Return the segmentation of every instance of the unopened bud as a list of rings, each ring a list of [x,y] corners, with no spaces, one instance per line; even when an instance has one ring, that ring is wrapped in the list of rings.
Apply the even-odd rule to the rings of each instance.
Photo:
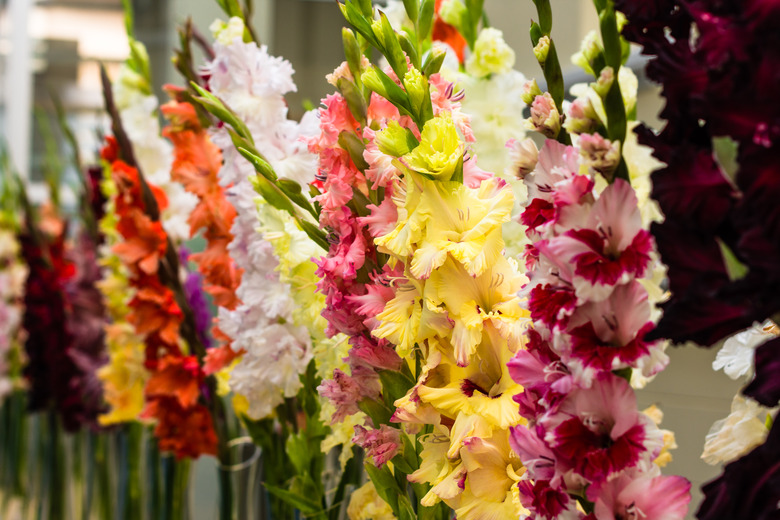
[[[590,31],[585,37],[581,44],[580,51],[572,56],[572,62],[582,68],[586,73],[595,75],[593,64],[595,60],[602,52],[601,48],[598,41],[598,36],[596,31]]]
[[[549,93],[546,92],[542,95],[537,95],[531,106],[531,117],[526,122],[526,127],[539,132],[549,138],[556,138],[560,132],[561,126],[561,119],[560,114],[552,97]]]
[[[467,14],[467,10],[465,4],[460,0],[444,0],[441,4],[438,11],[438,16],[446,23],[456,27],[460,27],[463,16]]]
[[[517,176],[521,180],[535,169],[538,161],[538,149],[531,138],[526,138],[519,141],[511,138],[505,145],[509,150],[509,156],[510,164],[506,173]]]
[[[597,81],[590,84],[593,89],[601,98],[605,98],[615,79],[613,67],[604,67],[602,70]]]
[[[580,149],[580,154],[583,159],[583,163],[591,169],[601,174],[609,181],[613,180],[614,173],[618,166],[621,160],[620,141],[609,141],[597,133],[595,134],[582,134],[579,141]]]
[[[580,97],[573,101],[569,106],[563,126],[569,133],[577,134],[592,133],[597,129],[601,121],[592,104],[591,100],[587,97]]]
[[[412,66],[408,70],[403,80],[403,84],[410,99],[413,107],[416,111],[420,110],[426,96],[426,80],[416,68]]]
[[[551,42],[549,37],[545,35],[541,37],[536,45],[533,50],[535,56],[539,63],[543,66],[547,59]]]
[[[522,91],[521,97],[526,105],[531,105],[536,97],[543,94],[537,83],[535,79],[530,80],[525,82],[523,86]]]

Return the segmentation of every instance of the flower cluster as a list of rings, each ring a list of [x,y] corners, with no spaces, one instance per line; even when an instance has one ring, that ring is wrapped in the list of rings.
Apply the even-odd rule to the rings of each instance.
[[[167,206],[166,194],[154,185],[145,183],[138,170],[119,159],[116,141],[110,138],[102,153],[103,159],[110,165],[112,178],[117,190],[114,206],[118,218],[117,229],[123,240],[113,246],[113,251],[128,269],[129,281],[135,292],[128,305],[131,311],[128,320],[145,340],[145,365],[151,372],[145,388],[145,406],[140,417],[156,420],[155,434],[161,450],[174,452],[178,457],[215,454],[217,441],[211,416],[207,408],[198,402],[204,377],[197,358],[184,352],[180,342],[180,327],[184,319],[183,312],[173,292],[160,278],[172,274],[163,270],[162,264],[170,265],[168,249],[171,245],[160,221],[149,216],[148,212],[164,211]]]
[[[197,204],[196,196],[186,192],[181,184],[172,180],[173,152],[171,143],[161,136],[158,99],[153,95],[151,79],[148,75],[149,65],[147,56],[145,66],[138,66],[129,61],[120,67],[119,74],[112,87],[116,106],[128,137],[132,144],[135,157],[139,167],[151,184],[158,186],[166,195],[168,203],[161,213],[160,219],[174,243],[178,244],[188,239],[190,235],[187,219]],[[145,53],[143,46],[139,41],[131,40],[137,51]]]
[[[103,386],[97,372],[107,362],[105,329],[106,323],[106,309],[97,283],[102,278],[98,260],[97,245],[93,237],[85,230],[78,236],[74,245],[68,253],[76,269],[76,275],[65,284],[65,290],[69,306],[67,327],[73,336],[73,343],[69,355],[79,371],[70,381],[70,394],[81,403],[81,416],[77,418],[78,422],[93,427],[97,427],[100,415],[106,411],[105,407]]]
[[[714,423],[706,437],[702,459],[709,464],[715,464],[723,462],[730,462],[745,454],[765,441],[769,431],[768,426],[777,414],[777,408],[766,407],[747,397],[735,395],[729,416]],[[712,368],[718,370],[722,369],[733,380],[752,379],[755,349],[765,342],[775,338],[780,332],[775,324],[769,320],[761,326],[754,326],[727,339],[718,353]]]
[[[29,269],[24,291],[24,311],[23,326],[26,332],[25,350],[27,361],[23,374],[28,383],[29,409],[33,411],[52,410],[59,413],[67,430],[77,430],[82,412],[78,396],[71,392],[70,383],[73,378],[78,376],[78,369],[71,355],[74,338],[68,327],[68,304],[65,286],[76,274],[75,265],[66,257],[65,226],[56,216],[46,215],[40,229],[29,217],[26,224],[27,228],[20,237],[23,258]]]
[[[776,200],[780,190],[777,161],[780,148],[780,106],[777,95],[780,36],[777,30],[780,8],[775,2],[748,1],[700,2],[618,0],[615,5],[629,18],[623,34],[651,56],[647,76],[662,85],[666,106],[660,115],[668,122],[659,134],[644,130],[641,139],[665,165],[653,174],[653,195],[667,219],[653,229],[663,261],[667,264],[671,295],[656,333],[678,342],[691,340],[707,347],[724,337],[775,315],[780,309],[780,254]],[[776,510],[778,469],[763,465],[778,450],[777,435],[771,432],[766,442],[776,445],[759,447],[739,461],[727,466],[723,477],[705,488],[706,497],[698,518],[769,518]],[[780,339],[773,337],[757,348],[755,355],[755,378],[742,392],[765,407],[775,407],[780,401]],[[775,479],[775,496],[745,487],[756,481],[765,485]],[[748,495],[752,510],[738,513]]]
[[[325,99],[320,114],[321,135],[309,145],[320,154],[320,226],[329,232],[330,254],[319,260],[320,290],[327,295],[325,315],[331,331],[348,335],[352,346],[347,358],[351,374],[339,371],[319,389],[337,405],[336,422],[364,410],[370,413],[364,426],[356,426],[354,439],[378,467],[390,460],[399,465],[398,453],[414,461],[408,480],[419,487],[421,504],[430,508],[443,501],[455,509],[459,518],[478,518],[482,515],[517,516],[514,485],[519,478],[520,462],[508,447],[508,428],[520,422],[511,397],[521,389],[508,377],[506,362],[521,344],[523,316],[516,294],[522,282],[513,263],[503,257],[502,224],[509,221],[514,199],[505,182],[480,169],[468,144],[475,139],[453,84],[436,73],[424,76],[410,63],[401,78],[395,68],[378,69],[362,62],[359,80],[373,88],[363,112],[354,110],[346,91],[355,78],[353,64],[340,66],[328,80],[342,91]],[[396,83],[416,106],[430,108],[429,116],[418,121],[389,101],[379,85],[382,77]],[[415,455],[400,447],[407,434],[421,433],[423,449],[419,466]],[[390,420],[401,425],[401,432],[381,421],[380,407],[389,400],[395,409]],[[390,397],[397,388],[389,381],[404,382],[407,389],[393,401]]]
[[[650,417],[636,410],[636,399],[626,377],[635,369],[648,377],[664,368],[668,362],[661,343],[646,340],[646,334],[654,328],[647,292],[640,280],[651,272],[653,241],[643,226],[634,191],[626,181],[617,179],[597,194],[592,170],[580,164],[580,153],[587,157],[586,143],[600,136],[580,135],[580,150],[548,139],[538,155],[538,164],[525,178],[529,199],[521,218],[533,243],[524,254],[531,280],[525,289],[534,325],[527,350],[520,350],[510,364],[510,374],[525,390],[516,399],[529,426],[513,429],[513,446],[529,470],[520,485],[522,503],[531,511],[531,518],[584,518],[573,496],[584,497],[594,506],[595,519],[625,516],[638,509],[650,517],[683,518],[687,511],[689,483],[680,477],[663,477],[654,461],[664,448],[663,434]]]
[[[260,209],[266,218],[260,220],[251,179],[256,175],[251,164],[238,153],[225,127],[215,127],[211,129],[212,142],[222,150],[224,163],[218,173],[219,184],[225,189],[225,197],[235,214],[230,231],[233,238],[227,247],[236,268],[244,272],[234,293],[241,304],[219,308],[219,330],[231,339],[233,350],[245,352],[231,371],[229,386],[239,397],[236,401],[238,410],[254,419],[266,418],[287,397],[294,397],[301,387],[300,378],[312,356],[310,334],[305,325],[313,327],[313,321],[294,319],[308,312],[316,314],[318,305],[310,300],[313,291],[311,285],[292,292],[293,278],[300,276],[305,283],[306,272],[295,271],[299,264],[307,263],[313,252],[308,239],[301,243],[298,230],[287,228],[273,229],[273,211]],[[284,95],[296,88],[292,80],[293,71],[289,62],[269,55],[266,47],[243,41],[244,25],[240,18],[232,18],[228,24],[216,22],[212,27],[215,33],[214,57],[203,69],[209,90],[227,104],[247,127],[257,148],[272,165],[280,176],[305,184],[314,173],[314,158],[297,138],[307,132],[307,120],[299,123],[288,119]],[[282,263],[286,264],[286,277],[279,271]],[[257,233],[263,226],[271,226],[263,233]],[[269,241],[272,234],[276,244]]]
[[[21,247],[13,228],[7,220],[4,215],[0,215],[0,401],[18,386],[19,372],[21,361],[21,345],[23,338],[21,325],[24,313],[23,300],[25,283],[29,269],[21,260]]]
[[[99,228],[103,238],[103,243],[100,248],[99,260],[102,270],[102,279],[96,284],[102,295],[106,310],[105,339],[109,362],[99,369],[97,374],[103,384],[104,398],[109,410],[98,419],[102,425],[109,425],[137,420],[144,406],[144,389],[149,376],[149,371],[144,364],[145,350],[143,335],[136,333],[135,328],[128,320],[130,309],[128,304],[135,292],[130,282],[128,270],[117,255],[113,253],[112,248],[123,240],[117,229],[119,219],[116,213],[115,202],[118,192],[111,176],[111,168],[107,165],[103,170],[99,189],[105,201],[102,211],[103,216],[99,220]]]
[[[181,183],[188,192],[198,197],[198,204],[189,216],[190,236],[194,237],[201,229],[206,243],[205,250],[190,257],[204,277],[206,284],[204,289],[213,299],[215,306],[233,311],[240,303],[235,292],[240,283],[242,271],[236,267],[227,250],[233,238],[230,230],[237,212],[226,199],[223,187],[219,185],[217,176],[222,164],[222,156],[219,148],[211,142],[206,131],[201,125],[194,107],[190,103],[173,100],[162,107],[162,113],[172,123],[163,130],[163,135],[173,143],[174,153],[171,176],[174,181]],[[207,374],[214,373],[229,365],[241,353],[233,350],[228,343],[208,351],[205,369]],[[198,289],[200,283],[192,272],[184,288]],[[209,314],[206,308],[205,312],[195,313],[196,322],[201,320],[208,329]],[[213,336],[219,338],[225,337],[218,328],[213,328]],[[192,310],[203,308],[203,304],[196,303]],[[199,332],[203,339],[208,338],[205,330]],[[191,290],[192,295],[199,293]]]

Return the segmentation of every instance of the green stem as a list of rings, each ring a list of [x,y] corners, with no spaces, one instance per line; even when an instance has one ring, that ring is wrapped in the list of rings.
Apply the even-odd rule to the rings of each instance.
[[[48,516],[49,520],[64,520],[66,516],[66,505],[64,491],[65,484],[63,468],[64,456],[62,448],[62,441],[61,432],[57,415],[54,411],[49,411],[48,415],[50,448],[50,479]]]
[[[147,518],[150,520],[160,520],[162,514],[161,505],[161,493],[160,470],[161,460],[156,440],[152,432],[149,430],[147,440],[147,480],[149,483],[147,506]]]
[[[85,480],[84,498],[81,516],[82,520],[89,520],[91,517],[92,504],[94,495],[94,485],[97,454],[96,456],[97,440],[97,435],[94,431],[89,431],[86,436],[86,457]]]
[[[104,520],[108,520],[113,518],[115,505],[112,499],[112,493],[111,476],[113,473],[110,460],[110,453],[109,446],[110,436],[107,434],[96,435],[95,461],[96,465],[99,517]]]
[[[127,511],[127,519],[142,518],[142,506],[143,500],[141,489],[141,469],[140,464],[142,456],[141,450],[143,433],[143,425],[133,422],[128,426],[128,478]]]
[[[600,28],[604,49],[605,63],[612,68],[614,73],[614,80],[609,90],[603,99],[607,120],[607,128],[610,140],[619,141],[621,148],[621,161],[615,173],[615,178],[621,178],[630,182],[628,169],[622,151],[627,131],[627,117],[625,105],[618,80],[622,59],[622,47],[614,4],[614,0],[598,0],[593,3],[598,11]]]

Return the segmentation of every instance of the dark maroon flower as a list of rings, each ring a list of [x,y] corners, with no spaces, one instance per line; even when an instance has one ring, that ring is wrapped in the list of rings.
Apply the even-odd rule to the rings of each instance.
[[[103,386],[97,375],[97,370],[107,362],[104,327],[106,323],[105,310],[101,293],[96,286],[101,277],[100,269],[97,263],[96,245],[87,234],[79,235],[78,243],[67,253],[76,268],[76,275],[65,283],[64,288],[69,306],[67,317],[67,328],[73,339],[68,355],[76,367],[70,379],[70,389],[66,407],[62,408],[64,424],[68,430],[73,431],[84,425],[94,429],[98,428],[97,417],[106,411],[103,395]]]
[[[29,233],[20,236],[23,258],[30,269],[25,288],[23,326],[27,333],[25,347],[27,362],[23,372],[29,386],[28,403],[30,411],[57,410],[71,408],[73,395],[70,391],[71,378],[77,373],[77,367],[69,354],[72,348],[73,337],[67,326],[67,302],[63,285],[75,275],[75,266],[64,258],[64,236],[48,240],[43,236],[39,244]]]
[[[780,338],[776,338],[765,343],[758,347],[755,353],[754,364],[755,362],[755,377],[751,382],[743,391],[744,394],[754,399],[760,403],[768,407],[775,407],[780,401]]]

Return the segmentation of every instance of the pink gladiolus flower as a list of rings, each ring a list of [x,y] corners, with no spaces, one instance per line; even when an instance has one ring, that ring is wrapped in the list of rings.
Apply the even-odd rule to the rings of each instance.
[[[333,374],[333,379],[323,381],[317,389],[320,394],[331,401],[337,409],[331,421],[331,425],[340,422],[348,415],[353,415],[359,411],[358,402],[364,398],[378,398],[380,391],[378,377],[372,370],[361,370],[357,376],[353,371],[353,377],[349,376],[337,368]],[[371,371],[371,375],[365,373]]]
[[[624,474],[612,480],[588,489],[588,498],[595,503],[594,516],[600,520],[616,520],[636,518],[651,520],[681,520],[685,518],[690,500],[690,482],[679,476],[660,476],[653,477],[646,475],[635,477],[628,474]]]
[[[357,424],[354,428],[355,434],[351,441],[363,448],[368,456],[376,467],[380,467],[384,465],[398,453],[400,445],[400,430],[384,424],[378,429],[373,429],[369,430]]]
[[[621,471],[635,466],[641,462],[651,460],[660,451],[663,442],[661,433],[648,417],[638,412],[636,406],[636,398],[628,383],[623,379],[610,373],[602,373],[591,389],[576,389],[569,394],[556,412],[542,418],[540,423],[546,432],[544,440],[558,455],[558,463],[567,470],[571,470],[592,482],[602,482]]]

